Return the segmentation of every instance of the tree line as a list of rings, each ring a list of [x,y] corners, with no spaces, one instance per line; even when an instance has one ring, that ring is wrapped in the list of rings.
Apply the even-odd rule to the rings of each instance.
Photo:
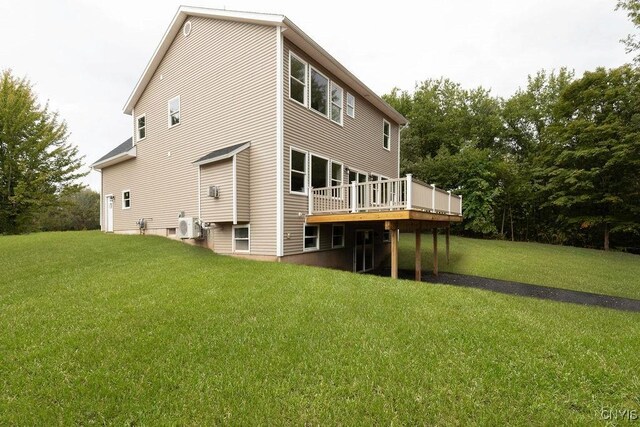
[[[8,69],[0,73],[0,234],[13,234],[37,231],[99,229],[99,194],[86,188],[77,181],[87,174],[80,171],[83,165],[77,147],[68,142],[69,135],[66,123],[46,105],[40,105],[30,83],[25,79],[16,78]]]
[[[525,240],[603,248],[640,246],[640,70],[630,65],[612,69],[599,68],[578,78],[565,68],[554,72],[541,71],[528,78],[527,85],[508,98],[495,97],[485,88],[466,89],[446,78],[425,80],[412,93],[395,89],[383,98],[407,118],[411,124],[401,134],[401,164],[403,173],[413,173],[417,178],[463,194],[465,219],[460,232],[470,235],[497,236],[514,240]]]

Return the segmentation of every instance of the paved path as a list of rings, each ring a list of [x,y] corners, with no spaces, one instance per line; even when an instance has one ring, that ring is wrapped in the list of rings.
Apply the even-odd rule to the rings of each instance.
[[[531,297],[577,304],[599,306],[626,311],[640,312],[640,300],[591,293],[515,282],[466,275],[447,273],[440,273],[437,278],[428,272],[424,272],[421,281],[438,284],[445,284],[457,286],[478,288],[501,293]],[[413,279],[415,272],[408,270],[402,270],[398,272],[400,278]]]

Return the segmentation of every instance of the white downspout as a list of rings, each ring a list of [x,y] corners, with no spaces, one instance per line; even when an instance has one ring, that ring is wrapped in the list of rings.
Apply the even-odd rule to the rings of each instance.
[[[276,119],[276,254],[279,258],[283,256],[284,236],[284,198],[283,184],[284,165],[283,167],[284,157],[283,124],[283,52],[282,27],[277,25],[276,30]]]

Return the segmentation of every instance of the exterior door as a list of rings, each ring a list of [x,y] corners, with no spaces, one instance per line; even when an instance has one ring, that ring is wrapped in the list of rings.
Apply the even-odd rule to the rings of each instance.
[[[113,232],[113,216],[114,200],[114,196],[109,195],[105,197],[105,231],[109,232]]]
[[[354,272],[365,272],[373,269],[374,259],[374,241],[373,237],[374,235],[373,230],[357,230],[356,232],[354,250]]]

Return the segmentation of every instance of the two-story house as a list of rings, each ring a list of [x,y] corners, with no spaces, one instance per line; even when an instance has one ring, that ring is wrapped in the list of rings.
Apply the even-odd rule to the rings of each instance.
[[[104,232],[145,233],[192,239],[220,253],[335,267],[356,271],[369,271],[388,255],[391,245],[397,254],[397,232],[400,223],[414,229],[442,227],[460,219],[462,199],[407,177],[399,178],[400,131],[407,121],[285,16],[187,7],[180,7],[125,105],[124,112],[132,117],[132,136],[92,165],[101,175],[101,222]]]

